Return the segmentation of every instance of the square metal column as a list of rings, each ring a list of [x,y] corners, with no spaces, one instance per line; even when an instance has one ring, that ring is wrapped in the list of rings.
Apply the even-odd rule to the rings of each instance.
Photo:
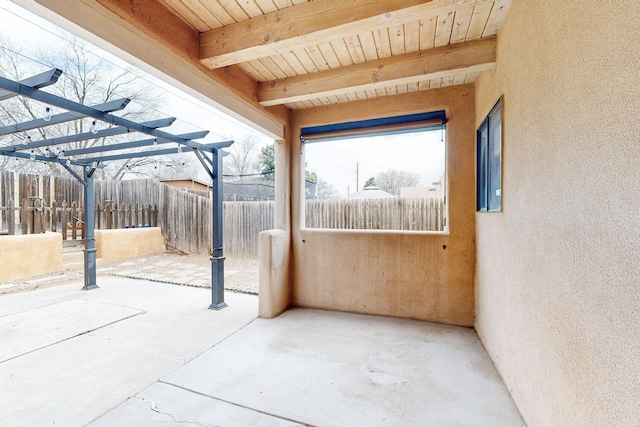
[[[93,176],[95,169],[88,166],[83,168],[84,172],[84,198],[85,212],[84,217],[85,237],[84,262],[84,285],[83,290],[88,290],[98,288],[96,277],[96,254],[97,250],[95,247],[95,212],[94,189],[94,180]]]
[[[212,155],[213,170],[212,179],[212,256],[210,260],[212,264],[211,271],[212,301],[209,309],[219,310],[227,306],[224,300],[224,262],[225,258],[223,254],[223,178],[222,152],[218,149],[214,149]]]

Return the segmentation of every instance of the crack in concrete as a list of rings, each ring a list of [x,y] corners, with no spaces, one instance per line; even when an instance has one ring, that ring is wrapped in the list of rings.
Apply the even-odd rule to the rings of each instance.
[[[208,424],[203,424],[199,422],[195,421],[183,420],[178,419],[178,417],[168,412],[163,411],[159,409],[155,401],[153,401],[137,396],[132,396],[137,399],[138,399],[147,404],[148,404],[151,410],[159,414],[165,415],[169,417],[176,423],[180,424],[184,424],[195,425],[203,427],[222,427],[221,425],[215,424],[216,425]]]

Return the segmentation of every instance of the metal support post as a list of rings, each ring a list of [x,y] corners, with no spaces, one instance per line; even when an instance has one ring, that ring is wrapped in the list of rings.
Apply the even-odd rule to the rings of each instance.
[[[213,149],[212,158],[214,167],[212,181],[212,243],[211,272],[212,302],[208,309],[220,310],[228,305],[224,301],[224,268],[223,243],[223,177],[222,152],[218,149]]]
[[[85,209],[84,222],[85,232],[84,267],[84,285],[83,290],[88,290],[98,288],[96,278],[96,254],[97,250],[95,247],[95,222],[94,183],[93,175],[96,170],[87,166],[83,168],[84,172],[84,201]]]

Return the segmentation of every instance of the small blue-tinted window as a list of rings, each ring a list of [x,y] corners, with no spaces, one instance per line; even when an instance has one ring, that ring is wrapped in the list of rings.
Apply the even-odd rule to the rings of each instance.
[[[501,101],[498,101],[489,114],[482,123],[477,131],[477,211],[484,212],[497,212],[501,211],[501,170],[502,128]]]

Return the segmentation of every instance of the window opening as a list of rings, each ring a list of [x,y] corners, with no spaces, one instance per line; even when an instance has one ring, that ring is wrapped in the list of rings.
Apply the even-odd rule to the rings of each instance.
[[[439,112],[347,123],[303,129],[301,138],[304,143],[305,181],[305,228],[315,228],[366,230],[388,230],[445,232],[447,227],[445,158],[446,154],[445,116],[443,111]]]
[[[501,211],[501,168],[502,128],[501,101],[498,101],[489,114],[482,123],[477,131],[477,211],[482,212],[497,212]]]

